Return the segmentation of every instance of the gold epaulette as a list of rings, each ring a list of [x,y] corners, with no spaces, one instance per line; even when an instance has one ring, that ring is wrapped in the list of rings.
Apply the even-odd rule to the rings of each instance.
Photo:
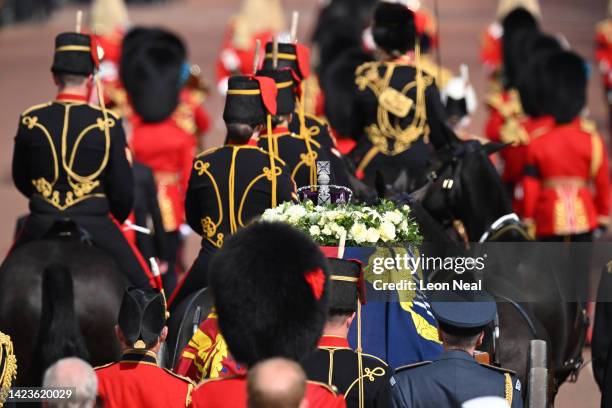
[[[396,373],[406,370],[430,364],[433,361],[421,361],[423,362],[419,362],[411,364],[398,367],[393,371]]]
[[[21,113],[22,116],[26,115],[35,110],[50,106],[53,103],[50,101],[45,103],[35,105],[28,108]]]
[[[116,362],[113,362],[98,366],[94,367],[94,370],[98,370],[101,369],[106,368],[113,365],[118,363],[118,361],[114,361]]]
[[[355,76],[362,76],[364,72],[364,71],[369,70],[373,68],[378,68],[380,64],[378,61],[370,61],[362,64],[356,68],[355,72]]]
[[[317,381],[307,380],[307,383],[320,386],[324,388],[335,396],[337,396],[338,392],[336,388],[331,386],[328,384],[321,382]]]
[[[525,145],[529,144],[529,134],[521,124],[517,118],[512,117],[507,119],[500,129],[500,140],[504,143],[509,143],[513,146]]]
[[[196,155],[196,158],[199,158],[210,154],[222,148],[223,146],[219,147],[213,147],[205,150]]]
[[[116,120],[120,119],[121,117],[118,112],[108,108],[106,108],[105,111]],[[90,104],[88,104],[88,106],[97,110],[101,112],[102,111],[101,107],[96,105]]]
[[[608,41],[612,42],[612,19],[605,19],[607,20],[600,21],[596,26],[596,32],[604,35]]]
[[[447,68],[438,65],[436,62],[432,61],[430,57],[426,56],[421,56],[420,62],[420,66],[425,74],[434,78],[439,88],[444,88],[449,81],[453,78],[452,72]]]
[[[602,140],[596,128],[596,124],[592,121],[585,118],[581,118],[580,123],[580,129],[584,132],[589,134],[591,139],[591,155],[590,174],[592,178],[596,178],[602,164],[604,155],[604,150],[605,148]]]
[[[583,131],[592,135],[595,134],[600,135],[597,131],[596,123],[590,119],[582,118],[580,120],[580,129]]]
[[[370,354],[362,353],[362,356],[368,357],[377,360],[385,366],[389,366],[388,365],[385,361],[378,357]]]
[[[483,363],[477,363],[481,366],[501,373],[508,374],[516,376],[516,372],[512,370]]]
[[[180,375],[166,368],[162,368],[165,372],[169,374],[194,386],[195,386],[195,382],[191,379],[188,377]]]
[[[504,100],[503,96],[503,92],[499,91],[494,92],[487,97],[486,103],[491,107],[497,110],[503,116],[501,117],[507,118],[521,114],[523,112],[522,107],[520,103],[520,98],[516,90],[512,89],[509,92],[509,100]]]

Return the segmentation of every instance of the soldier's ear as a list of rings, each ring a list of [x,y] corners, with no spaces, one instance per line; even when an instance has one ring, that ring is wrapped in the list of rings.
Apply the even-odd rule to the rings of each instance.
[[[166,340],[168,332],[168,327],[166,326],[164,326],[160,335],[159,342],[159,343],[163,343]]]
[[[477,342],[476,343],[476,347],[478,347],[482,345],[484,337],[484,331],[482,331],[478,336]]]
[[[347,318],[346,323],[346,324],[349,329],[356,315],[356,312],[354,312]]]

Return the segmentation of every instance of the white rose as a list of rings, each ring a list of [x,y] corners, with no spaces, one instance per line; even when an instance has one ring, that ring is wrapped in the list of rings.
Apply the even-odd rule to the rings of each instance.
[[[408,222],[405,218],[401,223],[399,228],[400,228],[401,231],[406,232],[408,231]]]
[[[313,236],[317,236],[321,234],[321,230],[320,230],[319,226],[315,225],[312,225],[309,229],[309,233]]]
[[[337,224],[333,223],[330,227],[330,228],[335,234],[336,238],[338,238],[338,239],[346,232],[345,228]]]
[[[323,229],[322,230],[322,234],[327,235],[332,235],[332,231],[329,226],[330,225],[325,225]]]
[[[393,212],[389,211],[384,214],[383,218],[384,220],[393,224],[397,225],[401,223],[403,219],[403,215],[399,211],[395,210]]]
[[[339,214],[339,212],[337,211],[329,211],[326,213],[326,217],[330,220],[332,221],[338,218]]]
[[[300,219],[306,215],[306,209],[299,205],[294,205],[286,211],[286,215],[288,218],[290,223],[295,224],[297,224],[300,220]]]
[[[355,223],[350,229],[349,233],[352,238],[355,242],[359,244],[365,242],[367,237],[367,227],[362,223]]]
[[[380,238],[380,234],[376,228],[370,227],[367,231],[366,237],[366,241],[370,243],[377,243]]]
[[[396,235],[396,229],[392,222],[383,222],[379,228],[380,238],[385,242],[391,241],[395,239]]]

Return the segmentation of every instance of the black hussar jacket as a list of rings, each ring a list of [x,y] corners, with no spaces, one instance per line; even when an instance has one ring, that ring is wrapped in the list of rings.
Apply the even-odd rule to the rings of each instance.
[[[15,140],[12,168],[14,183],[21,193],[29,198],[30,212],[37,214],[63,215],[106,216],[109,212],[120,222],[124,221],[132,209],[134,186],[132,171],[127,158],[125,136],[120,118],[111,111],[106,111],[106,116],[99,108],[80,101],[58,100],[29,108],[21,114],[18,130]]]

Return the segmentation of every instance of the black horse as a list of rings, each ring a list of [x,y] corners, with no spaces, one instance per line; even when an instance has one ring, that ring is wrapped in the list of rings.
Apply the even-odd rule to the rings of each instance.
[[[409,200],[413,208],[413,214],[419,223],[428,246],[428,254],[437,256],[436,252],[477,256],[483,248],[473,243],[484,243],[488,258],[485,276],[461,276],[462,280],[483,278],[485,288],[498,298],[500,338],[495,341],[494,360],[503,366],[516,370],[522,379],[526,379],[529,339],[542,339],[548,342],[550,351],[551,401],[559,386],[572,374],[576,374],[581,362],[581,352],[584,341],[585,321],[578,305],[568,297],[568,290],[564,285],[571,280],[563,277],[563,253],[558,253],[559,247],[551,249],[530,241],[525,228],[512,212],[511,204],[500,179],[488,156],[504,146],[497,144],[482,145],[478,142],[454,140],[436,153],[425,178],[420,180],[399,180],[378,183],[380,194],[393,195],[400,200],[407,200],[401,189],[419,185],[423,186],[411,194]],[[457,277],[452,273],[434,273],[432,281],[450,281]],[[440,239],[444,234],[454,245]],[[508,263],[503,260],[515,260]]]
[[[0,267],[0,330],[11,336],[19,365],[17,386],[40,386],[45,369],[59,359],[71,356],[77,356],[85,359],[95,366],[114,361],[120,357],[120,349],[114,331],[117,317],[126,281],[113,260],[99,250],[80,242],[49,239],[26,244],[12,251]]]

